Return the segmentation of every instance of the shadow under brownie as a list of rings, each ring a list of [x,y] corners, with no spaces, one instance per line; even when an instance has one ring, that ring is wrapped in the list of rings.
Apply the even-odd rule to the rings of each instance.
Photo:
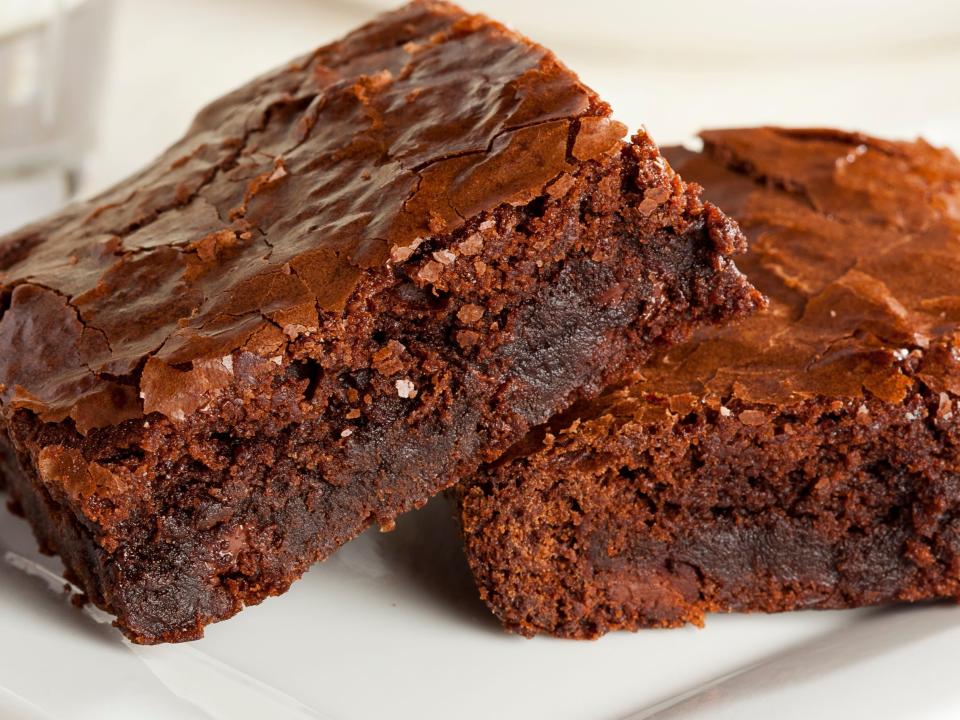
[[[682,176],[697,182],[743,226],[751,250],[738,264],[770,301],[769,309],[726,328],[700,330],[692,340],[658,355],[633,383],[611,389],[593,402],[582,402],[534,432],[499,460],[456,489],[468,557],[482,596],[509,630],[589,639],[614,629],[702,624],[706,612],[834,608],[960,596],[960,163],[953,154],[922,142],[891,142],[839,131],[761,128],[703,133],[704,152],[666,151]]]
[[[729,259],[745,242],[735,225],[679,179],[644,133],[624,142],[625,127],[609,119],[610,109],[549,52],[496,23],[441,2],[419,2],[401,9],[216,101],[201,112],[184,139],[138,175],[100,196],[5,238],[0,245],[3,315],[0,321],[0,373],[6,485],[47,551],[60,553],[72,578],[137,643],[199,638],[205,625],[286,589],[305,569],[374,522],[388,529],[394,518],[494,458],[526,431],[612,380],[624,362],[642,360],[660,343],[680,339],[693,325],[744,314],[759,298]]]

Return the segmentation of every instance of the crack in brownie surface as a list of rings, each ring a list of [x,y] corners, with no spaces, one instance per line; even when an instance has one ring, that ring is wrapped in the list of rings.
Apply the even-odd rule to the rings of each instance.
[[[665,152],[684,177],[697,182],[744,227],[751,249],[738,263],[770,301],[769,309],[734,325],[699,330],[691,340],[658,354],[632,381],[557,416],[457,490],[468,555],[483,597],[508,628],[528,635],[543,632],[575,638],[594,637],[612,629],[699,624],[710,611],[779,611],[800,608],[835,608],[960,596],[960,171],[956,156],[922,142],[893,142],[839,131],[762,128],[706,132],[702,154],[678,149]]]
[[[197,638],[205,625],[284,589],[309,566],[374,522],[388,528],[397,514],[421,504],[580,396],[596,394],[628,358],[645,357],[655,344],[682,338],[692,326],[749,312],[760,300],[729,259],[744,243],[735,225],[678,178],[643,132],[628,141],[606,105],[548,51],[494,22],[441,2],[416,2],[220,99],[201,111],[186,136],[143,172],[100,196],[24,229],[0,242],[3,312],[0,322],[0,399],[6,439],[5,483],[46,549],[61,554],[70,573],[94,602],[117,615],[119,627],[138,643]]]

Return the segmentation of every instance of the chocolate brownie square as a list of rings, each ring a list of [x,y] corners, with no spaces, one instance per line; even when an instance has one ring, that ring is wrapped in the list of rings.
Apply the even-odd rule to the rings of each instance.
[[[893,142],[837,131],[761,128],[703,133],[704,152],[666,152],[683,176],[703,184],[709,195],[737,219],[750,239],[750,251],[739,264],[770,300],[769,308],[733,326],[700,330],[690,341],[658,354],[637,380],[557,417],[457,490],[468,556],[483,598],[510,630],[588,639],[614,629],[701,624],[707,612],[837,608],[960,596],[960,160],[923,142]]]
[[[550,52],[497,23],[442,2],[416,2],[235,91],[202,110],[184,138],[143,171],[92,201],[79,203],[0,242],[3,308],[0,324],[0,422],[8,451],[6,484],[47,550],[59,553],[75,582],[137,643],[199,638],[205,625],[284,590],[312,564],[373,523],[389,529],[393,519],[468,474],[577,398],[598,393],[626,364],[644,359],[658,343],[679,339],[694,325],[746,313],[760,297],[729,260],[744,242],[735,225],[678,178],[644,132],[626,142],[608,107]]]

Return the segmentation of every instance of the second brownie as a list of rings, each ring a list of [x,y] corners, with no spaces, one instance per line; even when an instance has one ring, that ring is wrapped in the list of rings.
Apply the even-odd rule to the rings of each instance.
[[[684,176],[697,181],[741,222],[751,242],[741,266],[770,298],[769,310],[722,329],[703,329],[690,341],[658,355],[637,380],[560,415],[458,490],[468,556],[483,597],[506,626],[515,631],[586,638],[614,629],[703,623],[706,612],[858,607],[876,603],[960,596],[960,164],[953,154],[919,142],[893,142],[836,131],[761,128],[704,133],[705,152],[667,152]]]

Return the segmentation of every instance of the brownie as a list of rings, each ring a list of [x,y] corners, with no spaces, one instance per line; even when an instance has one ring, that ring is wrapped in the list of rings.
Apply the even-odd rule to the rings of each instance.
[[[500,454],[528,431],[579,398],[595,395],[633,363],[699,325],[747,313],[760,299],[729,258],[746,244],[736,225],[681,181],[643,131],[624,141],[625,126],[610,119],[610,109],[548,51],[501,25],[442,2],[415,2],[235,91],[202,110],[184,138],[146,169],[99,197],[67,209],[0,241],[3,311],[0,323],[0,421],[6,441],[5,483],[46,550],[59,553],[72,579],[137,643],[197,639],[205,625],[288,588],[295,578],[373,522],[388,530],[395,518]]]
[[[590,639],[611,630],[702,624],[707,612],[840,608],[960,596],[960,160],[923,142],[892,142],[840,131],[760,128],[705,132],[703,152],[666,151],[676,167],[737,219],[750,239],[750,252],[737,264],[770,299],[769,308],[735,325],[700,330],[688,342],[658,353],[636,378],[552,419],[456,490],[469,560],[483,598],[509,630]]]

